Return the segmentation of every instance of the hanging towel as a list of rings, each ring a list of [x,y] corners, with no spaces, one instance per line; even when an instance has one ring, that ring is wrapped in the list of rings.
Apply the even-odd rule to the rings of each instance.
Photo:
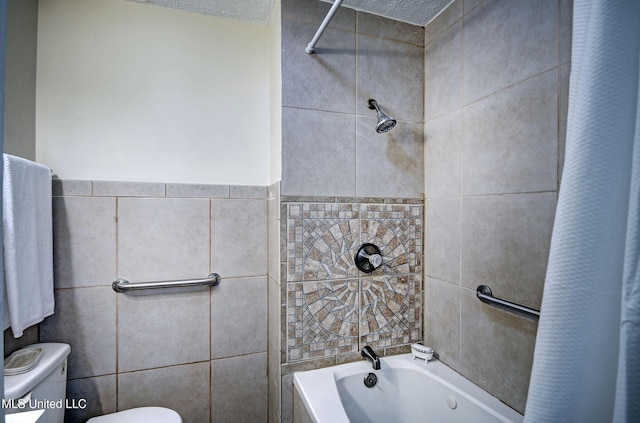
[[[25,329],[41,321],[54,312],[52,211],[51,176],[49,168],[22,158],[3,154],[3,231],[5,291],[4,302],[4,330],[11,326],[14,337],[21,337]]]

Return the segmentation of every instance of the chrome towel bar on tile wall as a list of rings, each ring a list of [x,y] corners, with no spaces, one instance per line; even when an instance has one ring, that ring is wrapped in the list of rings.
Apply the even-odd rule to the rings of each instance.
[[[119,293],[136,290],[183,287],[202,286],[207,285],[211,287],[219,285],[221,281],[220,276],[216,273],[211,273],[204,279],[169,280],[165,281],[156,281],[148,282],[130,283],[127,279],[119,278],[112,283],[113,290]]]
[[[493,296],[491,289],[486,285],[480,285],[477,287],[476,294],[477,298],[483,302],[506,310],[514,313],[534,320],[538,320],[540,315],[540,311],[529,307]]]

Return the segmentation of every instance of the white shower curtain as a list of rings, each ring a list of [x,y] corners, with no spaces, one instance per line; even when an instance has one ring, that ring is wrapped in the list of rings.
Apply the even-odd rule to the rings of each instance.
[[[546,278],[525,417],[527,423],[572,422],[640,422],[640,108],[639,104],[640,56],[640,0],[574,0],[572,59],[565,163],[560,190]]]

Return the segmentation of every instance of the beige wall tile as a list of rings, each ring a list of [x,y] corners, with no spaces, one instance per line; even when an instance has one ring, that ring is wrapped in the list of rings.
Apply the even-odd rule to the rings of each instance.
[[[268,423],[280,423],[281,411],[281,378],[280,353],[270,345],[268,355],[268,409],[269,414],[268,419]]]
[[[355,47],[355,33],[329,28],[324,33],[316,48],[317,54],[307,54],[304,49],[318,30],[318,22],[310,24],[282,18],[282,106],[345,113],[355,113],[356,61],[354,53]]]
[[[176,197],[180,198],[197,197],[224,198],[229,198],[230,191],[230,187],[226,185],[196,184],[174,183],[168,183],[166,186],[166,197]]]
[[[557,189],[557,129],[558,115],[557,97],[558,83],[557,70],[555,69],[465,107],[463,113],[464,141],[463,156],[463,195],[472,195],[544,191],[552,191]]]
[[[268,384],[267,377],[267,353],[260,353],[211,361],[212,388],[211,397],[211,422],[216,423],[257,422],[263,422],[267,421],[268,400],[267,395]]]
[[[569,81],[571,68],[571,64],[567,64],[559,67],[559,90],[558,94],[559,98],[558,104],[559,108],[558,119],[558,186],[559,188],[564,164],[565,154],[566,138],[569,90]]]
[[[281,396],[282,394],[282,423],[293,423],[293,392],[294,388],[293,381],[293,374],[287,374],[282,376],[282,386],[281,384],[282,391]]]
[[[246,279],[226,279],[212,291],[211,306],[211,359],[241,355],[267,351],[267,281],[266,277]]]
[[[224,315],[215,322],[223,322],[212,335],[236,342],[223,344],[227,350],[224,354],[244,354],[260,351],[264,357],[264,395],[257,402],[264,402],[265,419],[267,407],[266,352],[267,344],[267,202],[265,187],[236,187],[234,195],[238,197],[262,197],[258,199],[213,200],[206,198],[158,198],[56,197],[58,218],[56,239],[59,260],[58,279],[74,287],[93,282],[92,277],[109,286],[116,276],[116,250],[120,253],[118,258],[119,274],[128,278],[131,282],[202,277],[211,270],[210,237],[227,234],[228,245],[240,252],[250,244],[259,245],[257,258],[250,263],[263,278],[228,280],[212,292],[203,288],[162,290],[122,294],[115,294],[110,286],[56,290],[58,310],[42,324],[41,341],[68,342],[72,348],[70,359],[70,395],[84,395],[94,401],[86,411],[69,413],[69,421],[82,421],[92,416],[116,411],[116,360],[119,355],[119,409],[145,405],[169,406],[179,411],[186,423],[208,421],[211,415],[209,405],[210,399],[209,362],[211,355],[211,312],[222,311]],[[105,184],[98,194],[151,195],[146,184]],[[183,184],[169,184],[171,196],[196,196],[212,194]],[[227,222],[219,221],[221,233],[211,229],[211,219],[224,214]],[[224,234],[223,225],[238,221],[238,217],[246,219]],[[116,299],[118,303],[118,350],[116,354]],[[175,398],[174,390],[186,390],[186,398]],[[210,307],[210,298],[224,301],[217,307]],[[238,337],[238,326],[243,326],[247,336]],[[195,407],[188,404],[194,397],[198,403]],[[107,273],[107,277],[95,278],[98,273]],[[273,354],[279,367],[279,352]],[[91,259],[99,256],[100,260],[91,265]],[[233,233],[237,232],[246,231],[243,237]],[[279,206],[275,215],[279,220]]]
[[[433,348],[441,361],[456,369],[460,367],[460,289],[459,285],[431,278],[425,278],[425,302],[424,311],[425,315],[424,332],[424,344]]]
[[[495,295],[536,307],[540,304],[555,209],[557,187],[563,158],[569,64],[557,67],[570,59],[571,0],[533,2],[501,0],[463,0],[463,22],[452,24],[461,15],[457,1],[426,28],[425,139],[425,193],[427,197],[425,231],[425,274],[431,276],[425,280],[425,343],[434,347],[444,361],[503,401],[519,410],[523,410],[531,364],[529,348],[535,340],[535,331],[519,317],[483,304],[475,298],[475,287],[483,282],[492,287]],[[461,56],[464,73],[456,74],[457,66],[444,65]],[[445,83],[437,84],[439,75]],[[460,99],[459,106],[451,98]],[[456,96],[461,88],[463,97]],[[440,56],[445,60],[432,60]]]
[[[439,36],[461,18],[463,14],[463,0],[454,0],[452,3],[431,21],[425,26],[425,45],[427,45],[439,38]]]
[[[573,12],[573,0],[560,0],[559,19],[559,25],[560,29],[559,38],[559,64],[567,64],[571,59],[572,34]]]
[[[360,197],[388,197],[395,198],[408,197],[413,198],[420,197],[424,190],[423,184],[424,164],[423,124],[402,122],[393,129],[385,134],[378,134],[375,129],[377,121],[375,115],[371,117],[357,117],[356,175],[356,195]]]
[[[346,196],[355,196],[356,124],[355,115],[339,114],[313,110],[306,110],[283,107],[282,114],[282,182],[281,187],[283,195]]]
[[[280,227],[281,223],[280,214],[280,200],[279,196],[276,198],[271,198],[267,200],[268,204],[267,218],[268,258],[268,275],[274,279],[279,285],[280,281],[280,264],[281,260],[280,251],[281,244],[280,235]]]
[[[209,421],[210,409],[210,363],[206,362],[128,373],[121,373],[118,377],[118,411],[136,407],[149,406],[157,406],[170,408],[179,413],[184,423],[201,423]]]
[[[268,281],[268,337],[269,343],[268,347],[279,351],[281,347],[280,330],[282,322],[281,321],[281,288],[273,279],[269,278]]]
[[[104,376],[80,379],[72,379],[67,382],[67,390],[66,397],[70,404],[73,400],[77,406],[82,406],[81,401],[86,401],[86,408],[68,408],[65,413],[65,422],[74,423],[83,423],[90,418],[116,412],[116,391],[116,375],[109,375]]]
[[[119,198],[118,203],[118,276],[126,278],[131,282],[175,279],[203,278],[209,274],[210,263],[209,250],[210,245],[209,199],[157,199]]]
[[[69,370],[67,376],[71,379],[111,374],[116,372],[116,294],[110,287],[97,287],[56,290],[55,295],[56,306],[54,315],[47,318],[40,326],[40,342],[62,342],[71,345],[71,351],[68,361]]]
[[[85,180],[68,180],[56,179],[55,176],[52,180],[52,196],[90,196],[92,193],[92,185],[91,181]]]
[[[472,10],[484,1],[482,0],[464,0],[464,13],[466,14]]]
[[[461,186],[462,132],[462,114],[460,109],[452,112],[430,121],[425,124],[424,151],[425,198],[461,196]]]
[[[462,203],[462,255],[461,266],[463,286],[475,290],[478,285],[485,284],[492,288],[494,295],[527,305],[539,309],[542,296],[556,205],[556,193],[541,193],[465,198]]]
[[[116,277],[116,198],[66,197],[53,197],[54,263],[54,272],[55,284],[57,288],[65,288],[89,286],[103,286],[110,285]]]
[[[448,112],[459,109],[462,105],[463,85],[463,62],[462,21],[454,25],[435,41],[427,46],[425,50],[425,96],[424,101],[425,121],[429,121]]]
[[[526,318],[486,305],[476,298],[475,290],[462,288],[461,303],[462,316],[461,323],[461,354],[459,370],[463,375],[493,394],[521,413],[524,412],[534,351],[537,323]]]
[[[115,181],[93,181],[93,196],[108,196],[131,197],[164,197],[166,191],[165,184],[161,183],[141,182]]]
[[[558,65],[558,0],[550,0],[528,1],[496,0],[486,1],[472,12],[465,16],[464,27],[464,103],[467,104]]]
[[[207,288],[175,288],[162,290],[141,291],[118,295],[118,371],[123,372],[208,360],[210,352],[209,345],[210,329],[210,294]],[[219,287],[215,287],[213,293],[215,296]]]
[[[267,198],[267,194],[268,194],[266,186],[260,186],[238,185],[230,185],[230,198]]]
[[[211,258],[212,268],[224,278],[267,275],[267,199],[237,200],[211,200]]]
[[[376,99],[380,108],[387,114],[399,120],[422,123],[424,118],[423,96],[424,78],[424,52],[422,47],[412,45],[364,35],[358,33],[357,40],[357,78],[356,113],[360,115],[376,117],[376,111],[368,109],[367,99]]]
[[[460,234],[461,198],[450,198],[448,199],[433,199],[426,202],[425,252],[425,274],[435,278],[458,284],[460,280]]]

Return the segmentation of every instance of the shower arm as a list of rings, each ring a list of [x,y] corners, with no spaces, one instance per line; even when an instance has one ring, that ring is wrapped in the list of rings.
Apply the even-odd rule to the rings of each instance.
[[[311,54],[315,52],[315,46],[324,32],[327,27],[340,6],[344,0],[335,0],[331,8],[322,22],[313,38],[309,43],[305,49],[306,53]]]

